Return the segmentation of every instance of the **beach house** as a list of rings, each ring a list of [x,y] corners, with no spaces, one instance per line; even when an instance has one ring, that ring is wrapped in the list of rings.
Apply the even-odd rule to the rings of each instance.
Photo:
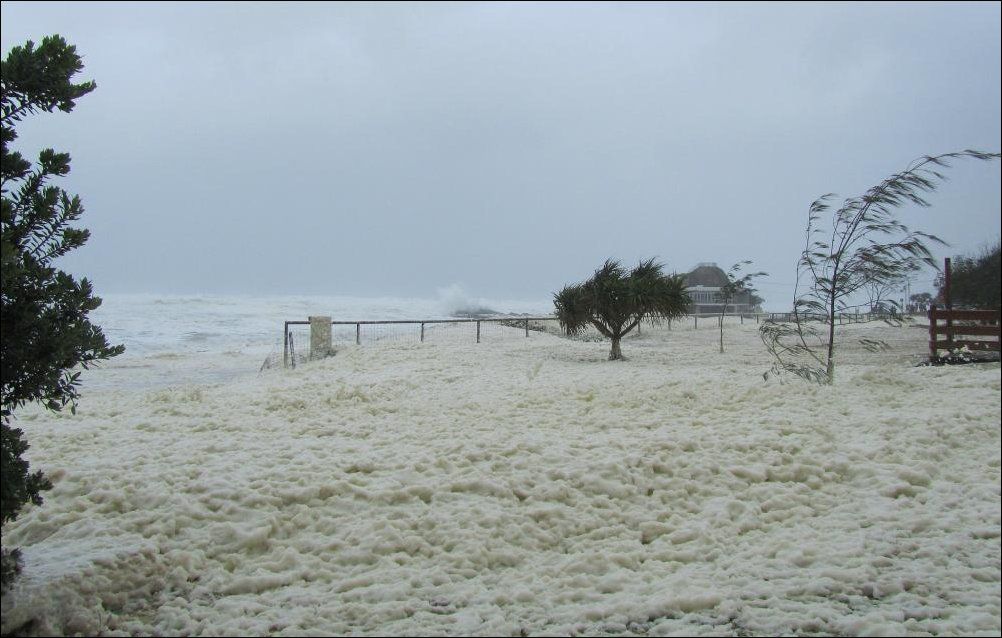
[[[685,275],[686,289],[692,300],[691,313],[696,314],[717,313],[721,312],[722,302],[719,296],[721,288],[729,282],[726,273],[713,262],[701,262],[690,272]],[[727,305],[727,313],[745,313],[754,311],[756,301],[753,295],[747,292],[743,292],[734,296]]]

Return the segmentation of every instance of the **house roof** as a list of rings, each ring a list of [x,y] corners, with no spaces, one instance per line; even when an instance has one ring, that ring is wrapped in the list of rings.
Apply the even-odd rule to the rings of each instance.
[[[714,287],[722,287],[728,283],[728,279],[726,273],[720,268],[714,264],[701,264],[693,270],[685,275],[685,283],[687,287],[699,286]]]

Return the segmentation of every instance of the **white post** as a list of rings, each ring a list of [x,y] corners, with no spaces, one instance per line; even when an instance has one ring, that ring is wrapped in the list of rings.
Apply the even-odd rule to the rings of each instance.
[[[330,356],[332,352],[331,316],[309,316],[310,328],[310,346],[309,359],[312,360],[324,358]]]

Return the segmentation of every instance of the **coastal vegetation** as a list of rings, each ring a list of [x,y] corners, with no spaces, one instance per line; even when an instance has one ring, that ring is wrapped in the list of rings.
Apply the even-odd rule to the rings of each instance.
[[[624,359],[621,349],[621,339],[640,325],[642,321],[656,326],[684,315],[691,302],[681,275],[664,275],[663,266],[652,258],[641,262],[629,272],[617,260],[609,259],[584,283],[566,286],[554,295],[555,313],[562,329],[569,335],[576,335],[590,325],[611,341],[609,360]]]
[[[41,493],[52,485],[41,471],[29,472],[29,463],[22,456],[29,447],[21,430],[12,426],[16,410],[28,403],[38,403],[55,412],[67,406],[73,411],[78,397],[79,369],[122,353],[123,346],[110,346],[100,328],[88,321],[88,313],[101,305],[86,277],[79,280],[54,266],[54,261],[87,242],[89,231],[71,226],[84,212],[80,198],[49,182],[70,172],[70,155],[49,149],[42,150],[34,164],[8,146],[17,139],[16,126],[25,116],[43,112],[72,111],[76,100],[94,90],[94,81],[73,83],[71,78],[84,68],[75,48],[58,35],[44,38],[38,47],[32,42],[13,48],[3,61],[0,88],[0,114],[2,118],[2,206],[0,244],[2,259],[2,340],[2,398],[0,402],[2,437],[2,489],[0,503],[3,524],[15,519],[26,503],[42,504]],[[19,570],[19,551],[2,547],[2,583],[5,587]]]
[[[899,220],[896,210],[906,205],[931,206],[924,196],[934,191],[946,178],[941,172],[954,159],[966,158],[989,161],[1000,158],[999,154],[968,149],[963,151],[919,158],[902,171],[890,176],[861,195],[845,199],[837,209],[832,210],[829,202],[836,197],[832,192],[819,198],[809,206],[805,246],[798,260],[792,323],[765,323],[759,333],[774,362],[770,372],[788,372],[810,381],[830,385],[835,379],[837,314],[849,310],[849,299],[866,287],[901,280],[903,276],[923,266],[937,268],[929,246],[947,244],[936,236],[911,229]],[[885,347],[880,341],[865,339],[860,343],[871,350]]]
[[[758,272],[741,274],[744,267],[752,264],[751,260],[745,260],[734,264],[726,273],[727,283],[721,287],[718,296],[721,306],[719,322],[720,340],[720,353],[724,353],[724,320],[728,305],[738,295],[746,294],[751,298],[756,290],[750,286],[754,279],[763,276],[767,276],[768,273],[760,271]]]
[[[953,307],[967,307],[979,309],[999,309],[1002,305],[1000,298],[1002,291],[1002,260],[1000,256],[1000,243],[997,239],[994,244],[984,248],[975,254],[959,256],[953,259],[951,278],[950,295]],[[944,295],[944,282],[940,279],[937,283],[939,290],[940,304]]]

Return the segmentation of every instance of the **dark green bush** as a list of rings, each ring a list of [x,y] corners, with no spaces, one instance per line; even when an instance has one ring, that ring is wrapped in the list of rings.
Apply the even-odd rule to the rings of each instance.
[[[70,155],[45,148],[34,165],[8,146],[18,138],[14,126],[27,115],[58,110],[70,112],[77,99],[96,88],[93,82],[74,84],[69,80],[83,68],[74,46],[70,46],[58,35],[45,38],[37,49],[32,42],[13,48],[0,65],[0,91],[2,202],[0,217],[0,309],[3,327],[0,338],[0,467],[2,474],[0,509],[3,524],[15,519],[25,503],[42,504],[41,492],[52,487],[41,471],[30,472],[28,462],[21,457],[28,448],[21,430],[11,426],[15,411],[27,403],[39,402],[52,411],[75,406],[80,372],[73,370],[122,353],[122,346],[110,347],[100,329],[89,322],[87,314],[101,304],[87,279],[78,280],[53,266],[53,261],[87,242],[88,230],[69,227],[84,212],[80,199],[49,183],[54,178],[69,173]],[[19,569],[18,551],[3,547],[0,586],[7,586]]]
[[[955,308],[996,309],[1002,308],[1002,291],[1002,259],[1000,259],[1000,242],[996,241],[994,245],[985,248],[973,256],[960,256],[953,259],[951,289],[952,304]],[[940,282],[940,304],[945,302],[942,282]]]

